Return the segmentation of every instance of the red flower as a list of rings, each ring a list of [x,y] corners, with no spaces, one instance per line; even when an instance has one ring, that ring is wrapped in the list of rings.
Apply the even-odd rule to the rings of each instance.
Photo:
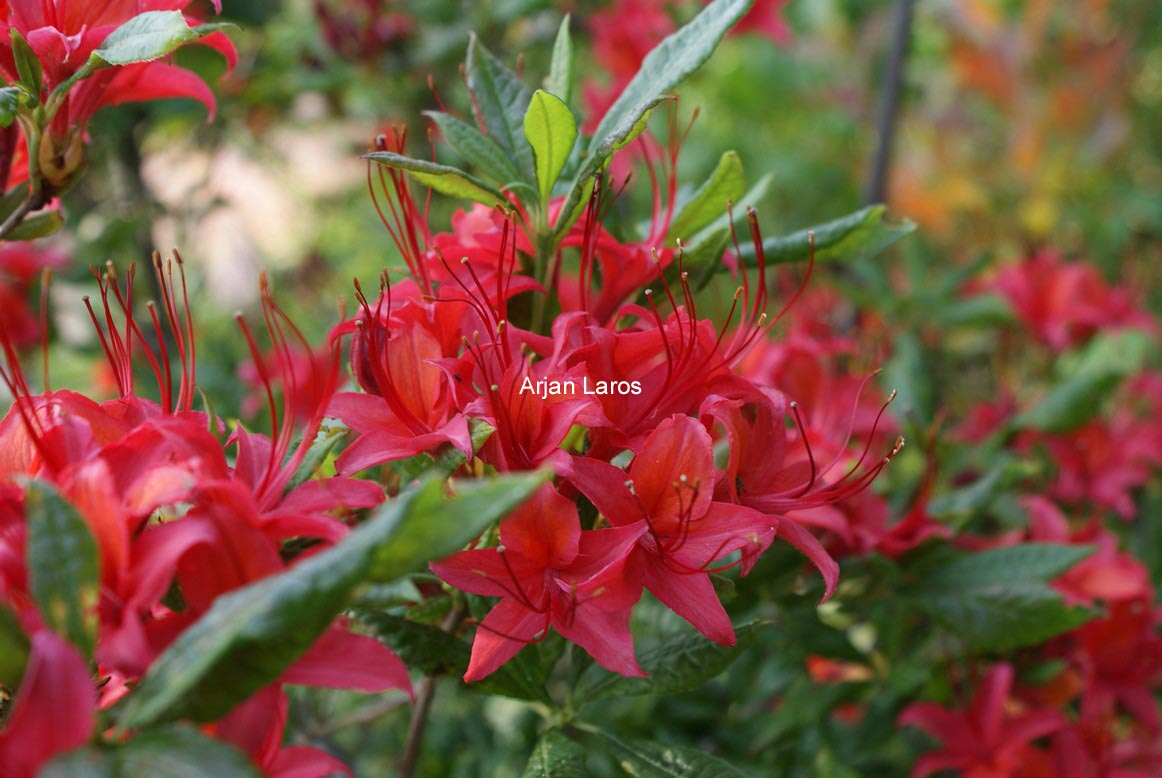
[[[575,504],[546,484],[537,495],[500,524],[500,547],[463,551],[430,566],[441,579],[466,592],[502,598],[478,627],[465,680],[474,681],[489,675],[528,644],[544,639],[550,626],[591,654],[598,663],[615,672],[632,676],[644,675],[634,657],[629,625],[630,611],[641,595],[641,576],[628,564],[633,547],[647,527],[640,521],[612,528],[581,531]]]
[[[695,419],[676,415],[661,423],[645,440],[626,472],[608,463],[586,457],[575,457],[564,473],[591,500],[608,522],[617,527],[637,526],[643,520],[648,528],[638,541],[633,565],[642,571],[644,585],[663,602],[709,638],[724,645],[734,645],[735,638],[730,621],[717,596],[709,575],[714,563],[738,551],[744,573],[774,539],[779,520],[744,507],[712,501],[715,475],[711,437]]]
[[[916,726],[941,742],[941,748],[920,758],[913,767],[912,776],[921,776],[944,770],[959,770],[967,778],[1000,778],[1051,774],[1045,753],[1031,745],[1033,741],[1059,730],[1068,723],[1058,712],[1050,710],[1013,711],[1012,704],[1013,667],[1007,664],[997,664],[986,675],[970,705],[962,709],[951,709],[932,703],[922,702],[909,705],[899,717],[898,724]]]
[[[86,745],[96,725],[96,690],[86,660],[74,646],[46,628],[38,628],[30,637],[30,653],[23,677],[4,726],[0,731],[0,764],[8,778],[33,778],[41,766],[56,756]]]
[[[1083,343],[1100,329],[1135,327],[1156,331],[1157,321],[1134,306],[1132,295],[1127,289],[1108,286],[1092,265],[1082,261],[1066,262],[1055,252],[1043,251],[1018,264],[1001,269],[994,278],[990,286],[1008,300],[1021,322],[1050,347],[1060,350]]]

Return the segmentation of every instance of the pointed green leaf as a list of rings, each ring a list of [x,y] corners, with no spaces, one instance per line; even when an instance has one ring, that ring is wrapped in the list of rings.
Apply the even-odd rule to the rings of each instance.
[[[708,640],[700,634],[685,634],[665,641],[655,648],[641,655],[640,664],[649,676],[640,678],[620,676],[597,665],[591,666],[582,679],[579,694],[582,699],[589,701],[604,697],[655,694],[663,695],[696,689],[722,673],[752,644],[762,629],[769,626],[769,622],[751,622],[736,629],[737,643],[733,646],[723,646]]]
[[[112,66],[124,65],[155,60],[168,55],[183,45],[199,38],[217,28],[212,24],[207,29],[195,29],[187,25],[180,11],[149,11],[133,17],[112,31],[91,56],[91,60]]]
[[[608,743],[621,766],[627,773],[638,778],[738,778],[745,775],[726,761],[697,750],[668,745],[647,740],[612,734],[601,730],[599,735]]]
[[[535,180],[532,151],[524,136],[522,125],[531,97],[528,87],[472,35],[469,44],[466,68],[468,88],[474,97],[473,110],[491,138],[503,151],[516,168],[525,183],[534,184]]]
[[[470,658],[470,646],[436,626],[415,622],[398,616],[361,610],[356,612],[356,618],[367,625],[402,658],[409,668],[419,671],[428,676],[438,676],[442,675],[459,676],[465,672]]]
[[[905,593],[933,619],[964,640],[973,651],[1008,651],[1039,643],[1080,626],[1093,617],[1094,613],[1088,609],[1068,606],[1046,582],[1066,571],[1093,551],[1093,547],[1027,543],[966,555],[922,576]]]
[[[523,773],[523,778],[587,778],[590,774],[587,767],[585,749],[578,743],[572,740],[556,729],[544,733],[538,741]]]
[[[547,203],[554,185],[570,155],[578,135],[576,121],[568,106],[557,97],[538,89],[533,96],[523,122],[524,133],[534,152],[538,189],[543,203]]]
[[[96,641],[98,622],[97,610],[100,579],[100,561],[98,545],[85,521],[72,505],[65,501],[50,484],[33,480],[28,485],[25,497],[25,509],[27,524],[27,561],[30,590],[47,625],[76,646],[86,657],[91,656]]]
[[[573,47],[570,31],[570,15],[566,14],[561,23],[553,47],[549,74],[545,83],[546,90],[559,98],[567,105],[572,103],[575,89],[575,69]]]
[[[353,598],[355,588],[364,581],[389,581],[423,566],[429,560],[453,552],[526,499],[545,479],[539,474],[523,474],[456,485],[457,497],[447,500],[443,478],[433,478],[399,494],[340,543],[295,565],[286,571],[220,596],[202,618],[182,633],[152,665],[121,713],[120,725],[124,730],[184,717],[199,721],[213,721],[275,679],[312,645]]]
[[[59,211],[54,209],[34,213],[25,217],[21,223],[11,231],[5,240],[21,240],[26,241],[33,240],[53,234],[63,227],[63,219]]]
[[[42,86],[42,66],[31,46],[15,26],[10,28],[12,52],[20,82],[27,94],[31,95],[39,102]]]
[[[983,587],[1020,582],[1046,582],[1062,574],[1093,553],[1093,547],[1061,544],[1037,543],[1022,543],[1017,545],[993,549],[966,555],[926,575],[915,585],[917,589],[927,592],[955,591],[967,587]]]
[[[437,111],[426,111],[423,113],[433,120],[446,140],[463,157],[477,166],[481,172],[502,185],[509,185],[519,180],[520,176],[513,162],[501,149],[492,138],[483,135],[474,127],[452,115]]]
[[[387,151],[379,151],[366,154],[361,157],[385,166],[406,171],[419,183],[443,194],[481,202],[487,205],[504,204],[508,202],[504,195],[494,187],[457,168],[408,157]]]
[[[663,40],[644,59],[640,69],[598,124],[590,148],[594,149],[616,128],[622,125],[643,104],[671,91],[706,62],[726,33],[752,6],[754,0],[714,0],[686,25]]]
[[[915,230],[915,223],[906,220],[896,223],[886,222],[884,218],[886,208],[880,205],[866,207],[846,216],[785,236],[765,238],[762,243],[765,261],[769,265],[807,260],[811,254],[811,233],[814,233],[815,262],[841,261],[852,261],[875,256]],[[741,256],[746,260],[753,261],[755,256],[753,242],[740,241]]]
[[[667,243],[672,245],[674,237],[687,241],[704,227],[723,216],[727,211],[727,204],[737,202],[746,192],[745,177],[740,159],[736,151],[729,151],[723,154],[715,170],[685,205],[675,215],[670,226]]]
[[[15,120],[17,115],[22,105],[25,93],[20,87],[10,86],[0,88],[0,127],[9,127]]]
[[[122,745],[108,746],[89,746],[58,757],[40,770],[40,778],[144,778],[148,776],[163,776],[167,778],[257,778],[259,772],[245,754],[225,742],[207,737],[194,728],[186,725],[176,725],[142,732]]]
[[[1044,432],[1065,433],[1077,429],[1095,416],[1104,401],[1122,382],[1123,376],[1116,372],[1104,372],[1096,371],[1080,373],[1059,383],[1051,389],[1037,405],[1013,418],[1012,423],[1016,429],[1036,429]]]
[[[614,127],[602,141],[591,148],[589,155],[575,177],[566,201],[560,211],[554,229],[554,234],[558,240],[563,237],[568,230],[580,215],[585,201],[591,191],[592,179],[603,168],[615,152],[634,140],[645,130],[652,110],[660,103],[673,98],[666,96],[659,96],[637,106],[625,116],[622,123]]]

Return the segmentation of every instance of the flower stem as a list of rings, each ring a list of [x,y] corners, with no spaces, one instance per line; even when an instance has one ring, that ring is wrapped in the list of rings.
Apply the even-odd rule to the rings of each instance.
[[[436,687],[436,677],[425,676],[420,685],[409,726],[408,735],[403,754],[400,761],[399,772],[401,778],[414,778],[416,768],[420,754],[423,736],[430,714]],[[452,633],[457,629],[467,614],[463,605],[458,603],[450,611],[442,626],[443,632]]]

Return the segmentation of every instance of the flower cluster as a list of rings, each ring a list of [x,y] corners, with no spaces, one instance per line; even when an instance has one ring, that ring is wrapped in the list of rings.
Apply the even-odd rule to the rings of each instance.
[[[394,282],[383,276],[377,299],[368,299],[357,282],[359,313],[336,329],[332,338],[351,335],[351,370],[361,391],[338,393],[329,409],[358,435],[336,462],[340,472],[350,473],[449,447],[464,454],[466,470],[507,472],[549,467],[559,478],[500,525],[498,539],[431,565],[434,572],[459,591],[502,599],[478,625],[466,681],[482,678],[553,628],[614,672],[640,676],[628,627],[631,610],[645,588],[713,641],[731,646],[736,639],[710,576],[736,566],[745,574],[777,537],[800,549],[825,577],[827,597],[837,584],[838,565],[804,524],[866,488],[903,443],[879,440],[883,405],[869,418],[850,420],[869,401],[858,380],[825,411],[810,387],[805,414],[759,371],[746,375],[739,367],[779,317],[767,314],[768,281],[756,216],[747,214],[757,259],[753,269],[740,264],[732,307],[721,324],[699,316],[681,250],[652,251],[653,243],[667,231],[670,209],[656,201],[650,235],[641,243],[619,240],[600,224],[609,197],[598,179],[586,209],[563,239],[545,290],[521,258],[534,252],[516,197],[509,213],[479,205],[455,215],[451,233],[432,234],[401,172],[381,172],[371,188],[412,277]],[[559,300],[561,311],[547,333],[517,324],[513,300],[527,290]],[[402,150],[402,132],[379,137],[377,147]],[[847,449],[852,432],[868,442],[855,457]],[[577,504],[592,504],[599,517],[581,520]],[[488,429],[487,441],[474,449],[472,429]],[[565,254],[573,255],[575,273],[562,270]]]
[[[1086,396],[1070,416],[1048,420],[1019,413],[1014,389],[1005,385],[1001,400],[976,406],[956,434],[962,439],[1047,463],[1043,478],[1026,484],[1019,501],[1026,527],[988,536],[961,534],[955,542],[974,548],[1003,548],[1031,542],[1084,549],[1085,556],[1049,582],[1067,605],[1093,609],[1097,617],[1031,649],[1017,661],[994,663],[964,683],[965,705],[948,707],[926,702],[909,705],[898,722],[919,727],[940,742],[939,748],[923,756],[913,770],[918,776],[952,768],[966,775],[1155,775],[1162,767],[1162,731],[1155,697],[1162,684],[1162,616],[1155,607],[1155,591],[1146,565],[1107,523],[1143,522],[1134,494],[1162,467],[1162,385],[1157,374],[1137,364],[1125,345],[1114,367],[1080,361],[1074,386],[1115,387],[1112,411],[1101,412],[1101,394]],[[1021,347],[1046,346],[1061,360],[1076,358],[1101,338],[1126,338],[1153,347],[1159,330],[1156,320],[1136,307],[1129,288],[1107,285],[1092,265],[1083,261],[1066,262],[1048,250],[997,272],[990,282],[974,282],[968,290],[973,295],[994,292],[1007,302],[1023,329]]]
[[[348,535],[354,512],[383,502],[384,491],[372,482],[339,476],[304,480],[298,473],[340,377],[338,351],[314,358],[313,369],[325,382],[309,395],[314,404],[299,430],[294,423],[300,388],[291,354],[306,343],[263,283],[263,315],[276,358],[258,368],[273,424],[269,436],[236,426],[228,432],[220,420],[196,409],[196,347],[180,256],[154,265],[162,301],[147,306],[151,329],[139,326],[133,310],[134,268],[119,277],[112,267],[96,272],[102,304],[87,307],[119,389],[119,398],[101,403],[66,389],[33,394],[23,373],[7,326],[0,329],[6,364],[0,375],[16,401],[0,423],[0,607],[27,641],[27,666],[0,738],[0,762],[9,776],[30,776],[56,755],[83,745],[93,736],[99,713],[124,698],[162,652],[224,594],[287,569]],[[346,769],[322,751],[280,747],[288,708],[282,684],[303,684],[376,691],[412,688],[404,664],[376,639],[351,632],[341,618],[275,682],[233,709],[209,730],[247,752],[256,764],[273,774],[306,769],[322,774]],[[59,628],[59,616],[32,564],[37,517],[69,511],[70,505],[95,539],[96,589],[69,593],[80,601],[82,618],[94,621],[84,640]],[[135,372],[147,364],[159,402],[138,393]],[[239,316],[239,326],[256,359],[260,353],[248,326]],[[272,384],[281,384],[283,401],[276,405]],[[74,564],[82,564],[84,548],[73,548]],[[94,686],[89,667],[90,651],[98,682]]]

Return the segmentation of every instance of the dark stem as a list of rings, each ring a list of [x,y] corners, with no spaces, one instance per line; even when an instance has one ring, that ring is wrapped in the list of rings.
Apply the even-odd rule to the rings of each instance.
[[[423,735],[429,718],[436,687],[436,677],[426,676],[421,683],[409,725],[408,735],[403,754],[401,758],[399,770],[401,778],[414,778],[422,744]],[[443,632],[451,633],[458,629],[467,613],[464,607],[458,604],[454,606],[442,625]]]
[[[5,220],[0,226],[0,240],[6,239],[23,221],[28,214],[41,208],[48,203],[48,199],[41,191],[29,194]]]
[[[865,204],[885,203],[887,192],[887,180],[900,104],[904,70],[909,46],[914,7],[914,0],[895,0],[893,10],[891,44],[884,72],[884,82],[877,123],[877,144],[864,195]]]

